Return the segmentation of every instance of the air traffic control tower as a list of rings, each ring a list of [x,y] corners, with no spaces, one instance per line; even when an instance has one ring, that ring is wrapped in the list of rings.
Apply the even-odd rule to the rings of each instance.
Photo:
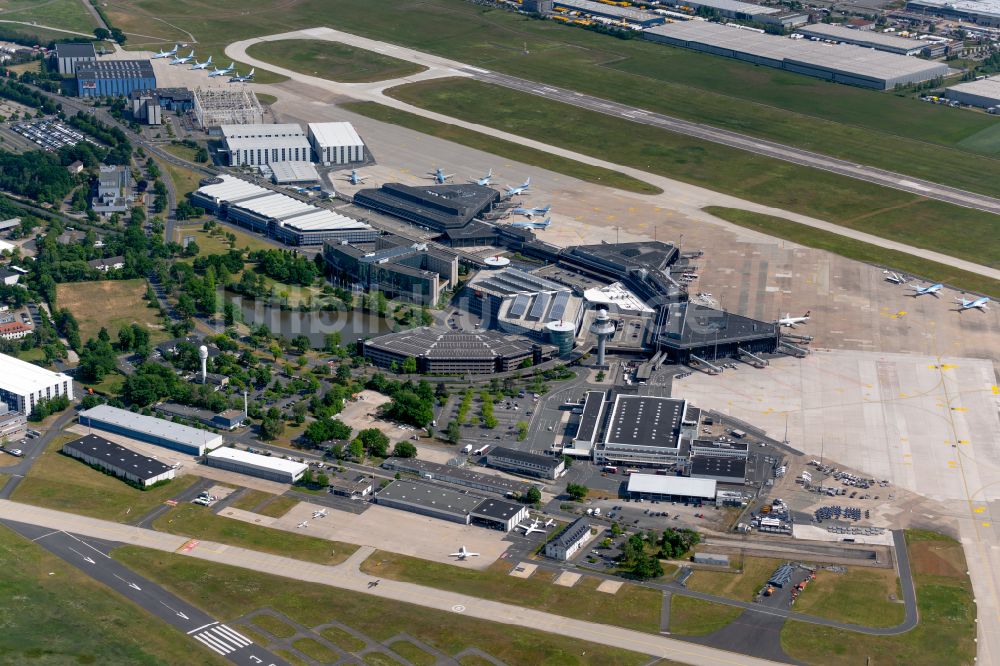
[[[607,310],[602,308],[598,310],[596,317],[591,325],[590,330],[597,338],[597,366],[605,366],[605,357],[606,345],[608,338],[615,332],[615,326],[609,319]]]

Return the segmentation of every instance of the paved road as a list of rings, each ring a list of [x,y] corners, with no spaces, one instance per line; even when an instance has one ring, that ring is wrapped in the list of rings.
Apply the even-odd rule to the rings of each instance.
[[[0,489],[0,499],[8,499],[37,459],[45,450],[52,439],[56,435],[76,417],[76,411],[71,408],[62,414],[48,429],[43,432],[41,437],[26,441],[25,445],[12,445],[11,448],[22,448],[25,456],[15,465],[0,469],[4,474],[10,474],[11,478]],[[74,384],[74,393],[79,395],[80,387]],[[34,424],[29,423],[29,428],[37,428]],[[10,454],[0,454],[5,456]]]
[[[3,524],[29,539],[160,619],[183,632],[206,648],[241,666],[289,666],[287,662],[254,643],[250,639],[172,594],[151,581],[133,572],[107,554],[114,548],[122,544],[4,519]]]

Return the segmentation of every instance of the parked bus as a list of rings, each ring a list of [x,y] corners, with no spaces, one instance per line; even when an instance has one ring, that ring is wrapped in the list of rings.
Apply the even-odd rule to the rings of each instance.
[[[611,474],[616,474],[618,470],[619,469],[615,466],[610,465],[606,465],[603,470],[605,472]]]

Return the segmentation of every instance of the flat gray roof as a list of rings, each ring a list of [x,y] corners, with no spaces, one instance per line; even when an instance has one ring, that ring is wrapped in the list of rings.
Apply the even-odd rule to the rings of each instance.
[[[883,33],[876,30],[861,30],[849,28],[839,25],[818,23],[799,27],[796,31],[803,34],[837,40],[842,40],[893,48],[903,50],[913,50],[922,49],[930,45],[930,43],[914,39],[906,38],[891,34]]]
[[[606,444],[632,446],[652,446],[673,448],[677,446],[681,423],[684,415],[685,401],[679,399],[645,396],[618,395],[615,401],[611,418],[607,427]]]
[[[996,99],[1000,102],[1000,75],[989,78],[961,83],[955,85],[949,86],[946,90]]]
[[[206,431],[178,424],[158,418],[147,416],[107,405],[100,405],[80,412],[79,417],[103,422],[116,426],[129,429],[193,447],[213,448],[222,444],[222,436]]]
[[[396,480],[377,493],[377,500],[390,500],[441,511],[465,515],[470,514],[483,501],[483,497],[459,492],[440,486],[427,483],[419,483],[401,480]]]

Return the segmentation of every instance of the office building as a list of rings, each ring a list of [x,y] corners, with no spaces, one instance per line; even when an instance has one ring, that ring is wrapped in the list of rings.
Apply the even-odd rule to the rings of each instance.
[[[175,469],[155,459],[135,452],[94,434],[90,434],[64,444],[61,451],[65,454],[106,471],[139,486],[146,488],[175,477]]]
[[[469,374],[492,374],[535,365],[553,357],[555,347],[536,345],[525,339],[487,330],[467,332],[443,328],[424,327],[389,334],[361,342],[361,354],[378,367],[401,369],[408,359],[415,359],[417,372],[424,374],[464,375]]]
[[[305,133],[298,124],[268,124],[229,124],[220,126],[229,166],[261,166],[273,163],[291,161],[298,162],[311,160],[311,147]]]
[[[594,461],[600,464],[620,464],[630,466],[650,466],[664,468],[686,460],[689,456],[690,438],[698,423],[693,410],[685,400],[650,396],[618,394],[615,398],[607,424],[603,442],[594,449]]]
[[[230,447],[221,447],[213,450],[205,456],[204,462],[209,466],[282,483],[292,484],[299,480],[308,468],[307,464],[273,456],[265,456]]]
[[[482,497],[451,490],[441,486],[401,480],[395,480],[376,494],[375,501],[379,504],[427,516],[462,524],[469,524],[472,512],[484,501]]]
[[[95,49],[92,42],[84,43],[59,43],[55,45],[54,56],[59,74],[72,76],[76,74],[77,70],[77,65],[81,63],[91,63],[95,62],[97,58]]]
[[[487,451],[487,465],[494,468],[519,474],[553,480],[559,477],[565,469],[565,463],[561,457],[535,454],[516,450],[504,447],[494,447]]]
[[[326,166],[356,164],[365,161],[365,147],[361,138],[350,122],[323,122],[321,123],[309,123],[307,127],[309,141],[313,149],[317,161]]]
[[[578,518],[554,538],[545,544],[545,555],[550,558],[565,561],[569,560],[579,551],[589,538],[591,534],[591,524],[584,518]]]
[[[25,415],[15,411],[12,411],[6,403],[0,401],[0,442],[9,442],[21,439],[25,436],[26,432],[27,419]]]
[[[81,425],[121,435],[195,456],[201,456],[223,444],[222,436],[206,431],[170,422],[162,419],[144,415],[106,405],[100,405],[87,410],[81,411],[78,418]]]
[[[5,354],[0,354],[0,399],[14,412],[27,416],[40,400],[53,398],[59,396],[66,396],[70,401],[74,398],[72,379],[68,374],[56,373]]]
[[[127,96],[136,90],[147,90],[156,88],[156,79],[150,60],[98,60],[93,62],[82,61],[76,64],[76,75],[78,87],[78,94],[82,97],[118,97]]]

